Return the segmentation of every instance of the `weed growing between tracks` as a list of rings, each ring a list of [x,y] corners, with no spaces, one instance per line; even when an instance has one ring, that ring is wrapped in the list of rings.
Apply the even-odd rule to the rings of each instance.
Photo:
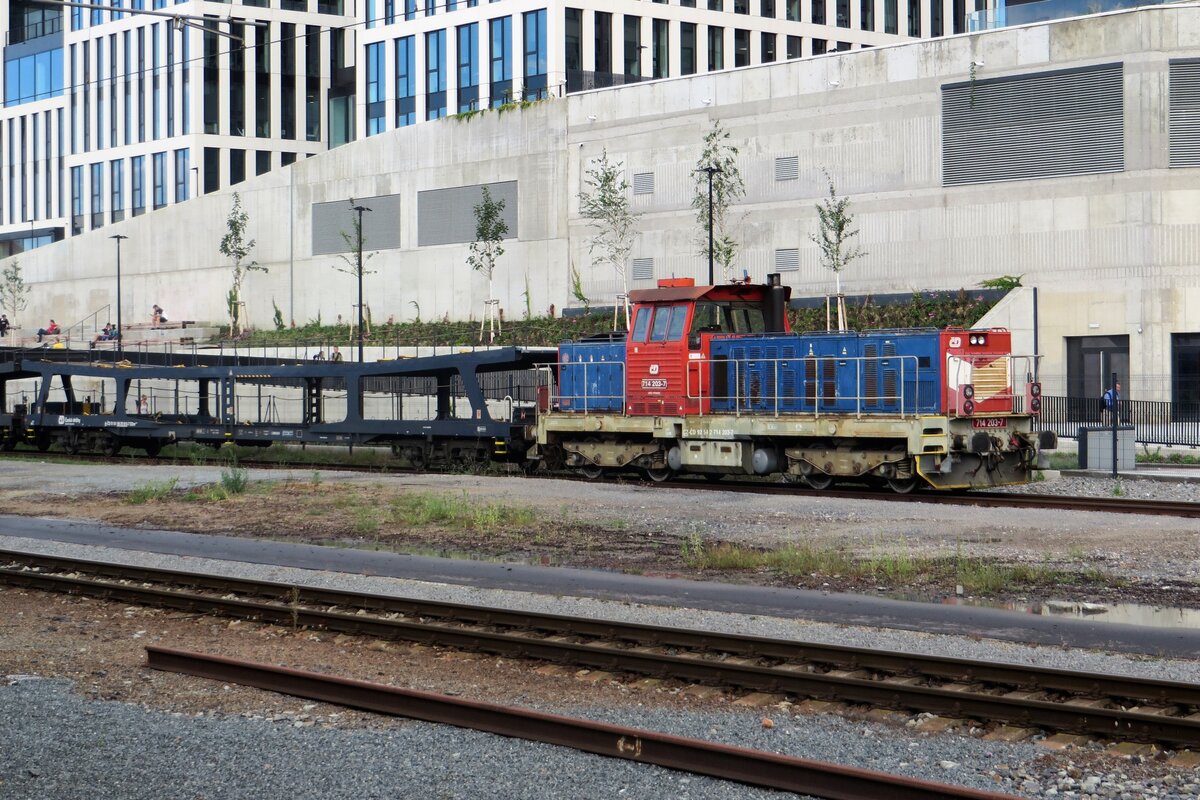
[[[726,542],[707,544],[695,533],[681,544],[681,561],[690,568],[702,571],[746,573],[766,571],[792,581],[820,578],[846,582],[897,585],[916,584],[928,587],[961,587],[969,594],[992,595],[1048,587],[1084,584],[1113,587],[1123,585],[1122,580],[1089,566],[1068,569],[1049,564],[1005,563],[955,554],[935,557],[917,556],[901,550],[875,555],[856,554],[840,548],[820,548],[804,544],[790,544],[778,549],[749,548]]]

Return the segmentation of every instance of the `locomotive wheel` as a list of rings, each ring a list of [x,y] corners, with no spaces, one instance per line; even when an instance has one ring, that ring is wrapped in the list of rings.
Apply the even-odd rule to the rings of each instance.
[[[580,473],[586,478],[590,480],[597,480],[604,474],[605,470],[603,467],[588,463],[586,466],[579,467]]]
[[[649,468],[645,470],[646,476],[656,483],[661,483],[671,478],[675,472],[668,467],[662,468]]]
[[[812,488],[818,491],[828,489],[833,481],[833,477],[823,472],[819,472],[814,470],[808,474],[803,476],[804,481]]]
[[[893,491],[899,494],[908,494],[916,487],[917,481],[916,476],[908,478],[900,479],[888,479],[887,484]]]
[[[109,435],[105,437],[100,446],[100,452],[107,457],[114,457],[120,452],[122,445],[120,441],[117,437]]]

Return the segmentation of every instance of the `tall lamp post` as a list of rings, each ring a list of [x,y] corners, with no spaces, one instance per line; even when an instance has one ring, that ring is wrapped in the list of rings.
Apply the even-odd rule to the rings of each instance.
[[[122,351],[123,338],[121,308],[121,242],[129,237],[123,235],[118,234],[108,237],[116,241],[117,248],[116,253],[116,274],[117,278],[116,301],[117,329],[116,337],[118,354]]]
[[[713,193],[714,175],[723,171],[719,166],[710,165],[695,171],[707,173],[708,179],[708,284],[715,285],[714,270],[714,232],[713,209],[714,202]]]
[[[357,239],[357,261],[358,295],[358,331],[357,335],[358,347],[358,362],[363,364],[364,358],[363,332],[364,328],[363,283],[364,266],[363,261],[363,243],[362,216],[363,212],[369,212],[373,209],[360,205],[354,205],[351,210],[358,214],[356,227]]]

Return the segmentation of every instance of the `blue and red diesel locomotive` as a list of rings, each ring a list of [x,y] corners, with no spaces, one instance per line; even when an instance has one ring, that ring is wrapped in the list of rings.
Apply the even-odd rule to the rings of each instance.
[[[1057,446],[1053,432],[1034,433],[1033,421],[1040,408],[1040,385],[1036,380],[1036,357],[1012,355],[1010,334],[1006,329],[891,330],[792,334],[786,313],[790,290],[771,274],[768,284],[695,285],[691,279],[661,280],[657,288],[632,292],[633,316],[629,334],[567,343],[560,346],[557,389],[538,419],[537,436],[539,454],[549,465],[563,464],[595,477],[607,470],[640,469],[657,481],[679,473],[794,476],[819,489],[838,479],[885,483],[899,493],[923,484],[942,489],[989,487],[1027,482],[1043,451]]]

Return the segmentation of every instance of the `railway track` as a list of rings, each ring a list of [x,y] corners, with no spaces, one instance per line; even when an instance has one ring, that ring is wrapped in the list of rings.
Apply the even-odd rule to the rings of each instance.
[[[654,483],[639,484],[658,488],[788,495],[804,494],[839,499],[863,499],[904,503],[921,503],[1049,510],[1069,510],[1200,519],[1200,502],[1182,502],[1143,500],[1121,497],[1093,497],[975,491],[967,492],[918,491],[907,494],[898,494],[889,490],[869,487],[817,491],[801,484],[760,481],[730,480],[715,482],[686,478]],[[346,472],[412,474],[418,472],[399,464],[354,465],[332,462],[276,463],[245,460],[239,466],[258,469],[342,471]],[[141,463],[162,466],[164,459],[143,459],[80,453],[70,458],[86,463],[117,464]],[[589,480],[579,475],[536,473],[533,477],[549,479]],[[10,458],[32,455],[32,451],[18,451],[1,455]],[[210,466],[229,466],[215,460]],[[614,481],[624,480],[620,475],[607,479]]]
[[[163,648],[147,647],[147,665],[156,669],[249,686],[370,711],[418,719],[568,747],[597,754],[833,800],[875,800],[883,796],[895,800],[1012,800],[1013,796],[887,774],[879,772],[592,721],[479,702],[234,659]]]
[[[730,689],[893,709],[1027,729],[1027,736],[1042,731],[1070,732],[1106,741],[1152,742],[1170,749],[1200,748],[1200,685],[753,637],[300,587],[291,585],[0,551],[0,583],[296,627],[310,627],[587,667],[617,673],[633,673],[722,686]]]

